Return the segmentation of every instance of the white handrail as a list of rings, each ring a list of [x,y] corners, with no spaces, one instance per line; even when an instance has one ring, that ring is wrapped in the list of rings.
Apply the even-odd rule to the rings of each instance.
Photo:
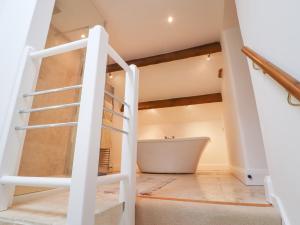
[[[127,175],[117,174],[110,174],[112,175],[99,176],[97,182],[98,185],[103,185],[115,183],[120,181],[128,179],[128,176]]]
[[[72,179],[68,178],[46,177],[36,177],[14,176],[1,176],[0,179],[0,184],[10,184],[26,186],[37,187],[69,187]],[[100,176],[97,179],[97,184],[100,185],[104,185],[109,184],[116,183],[120,181],[128,179],[128,176],[119,174],[114,174],[110,175]]]
[[[32,177],[14,176],[4,176],[0,177],[0,184],[10,184],[26,186],[45,187],[69,187],[70,185],[71,179],[69,178],[63,178],[43,177]]]
[[[30,93],[23,94],[23,97],[35,96],[38,95],[49,94],[59,92],[71,90],[75,89],[79,89],[82,88],[82,85],[73,85],[75,86],[70,86],[58,88],[46,90],[43,90]]]
[[[29,55],[33,58],[43,58],[55,55],[60,54],[71,51],[83,48],[87,46],[88,39],[86,38],[84,39],[83,39],[68,43],[45,49],[37,51],[34,51]]]
[[[109,45],[108,48],[108,54],[109,54],[111,58],[113,58],[116,63],[118,64],[128,73],[130,72],[130,68],[127,63],[123,60],[117,52]]]
[[[59,105],[49,106],[37,108],[29,109],[22,109],[18,112],[21,113],[27,113],[38,112],[51,110],[60,109],[71,107],[80,106],[80,102],[76,102],[78,103],[70,103]]]

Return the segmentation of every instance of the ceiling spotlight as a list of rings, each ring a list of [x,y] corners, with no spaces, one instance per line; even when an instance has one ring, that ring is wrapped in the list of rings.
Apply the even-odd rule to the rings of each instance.
[[[87,36],[85,34],[81,34],[81,38],[85,38]]]
[[[208,54],[206,60],[209,61],[211,60],[211,54]]]
[[[110,73],[109,72],[108,76],[111,80],[113,77],[114,76]]]
[[[174,19],[173,18],[172,16],[169,16],[167,20],[168,20],[168,23],[172,23]]]

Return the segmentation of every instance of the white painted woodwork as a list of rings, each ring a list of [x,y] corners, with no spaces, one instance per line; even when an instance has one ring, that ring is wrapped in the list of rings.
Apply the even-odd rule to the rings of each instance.
[[[128,73],[130,73],[130,69],[126,62],[122,59],[116,51],[110,46],[108,48],[108,53],[112,59],[114,59],[123,69],[125,71]]]
[[[103,185],[108,184],[115,183],[119,182],[123,180],[127,180],[128,178],[128,176],[127,175],[117,174],[110,174],[112,175],[99,176],[97,182],[98,185]]]
[[[1,96],[0,109],[0,131],[0,175],[16,175],[18,168],[19,160],[21,155],[20,150],[23,144],[24,134],[15,132],[13,128],[13,123],[27,121],[27,116],[18,117],[16,110],[16,105],[20,103],[24,106],[30,106],[31,102],[21,100],[19,93],[27,88],[31,91],[31,85],[34,78],[30,77],[35,75],[35,69],[40,66],[30,63],[25,71],[24,77],[22,77],[22,70],[25,66],[29,49],[25,47],[29,45],[38,49],[43,47],[45,43],[50,23],[52,12],[54,5],[54,0],[46,0],[42,2],[37,0],[25,1],[7,0],[1,2],[0,19],[1,33],[6,35],[1,35],[0,40],[0,72],[3,76],[0,76],[0,92]],[[11,203],[14,190],[14,185],[0,185],[0,210],[5,210]]]
[[[40,49],[44,48],[50,23],[55,0],[45,0],[41,1],[37,0],[24,1],[12,0],[2,0],[0,4],[0,25],[1,29],[0,42],[0,75],[0,92],[1,96],[0,109],[0,130],[3,131],[9,124],[9,117],[12,115],[8,112],[14,103],[11,97],[15,89],[18,72],[21,66],[22,57],[24,56],[24,50],[26,46],[31,46],[35,49]],[[4,132],[0,132],[0,151],[2,151],[5,141]]]
[[[69,188],[71,183],[71,179],[69,178],[53,177],[37,177],[15,176],[2,176],[0,179],[0,184],[9,184],[26,186],[35,187],[64,187]],[[127,180],[128,176],[127,175],[115,174],[110,174],[112,175],[100,176],[97,179],[97,184],[100,185],[110,184],[119,182],[123,180]]]
[[[14,128],[19,125],[28,124],[29,114],[19,114],[19,108],[31,108],[32,104],[32,98],[28,99],[24,99],[22,95],[23,93],[30,92],[34,89],[36,83],[39,65],[40,64],[35,64],[29,56],[29,52],[33,50],[27,47],[24,54],[19,70],[15,84],[14,90],[11,96],[11,104],[8,110],[8,114],[7,123],[3,130],[1,146],[0,157],[0,176],[7,175],[13,176],[17,175],[23,147],[26,131],[18,131]],[[0,210],[5,210],[11,205],[13,197],[14,189],[14,185],[0,185]]]
[[[71,42],[57,46],[56,46],[38,51],[33,52],[29,55],[33,58],[42,58],[49,57],[55,55],[60,54],[71,51],[83,48],[87,46],[88,39],[82,39],[77,41]]]
[[[45,177],[33,177],[15,176],[2,176],[0,179],[0,184],[7,184],[18,185],[34,187],[69,187],[70,185],[70,178],[65,178]]]
[[[120,182],[120,194],[119,199],[121,202],[125,202],[125,207],[124,212],[121,223],[123,225],[135,225],[135,209],[136,187],[136,169],[137,147],[137,123],[138,101],[138,95],[139,73],[137,67],[134,65],[130,65],[130,73],[126,72],[125,89],[125,100],[129,105],[129,107],[124,107],[124,116],[131,118],[128,120],[123,120],[123,129],[128,131],[129,135],[123,133],[122,142],[122,147],[121,174],[128,175],[128,180],[124,180]]]
[[[70,189],[69,204],[67,220],[68,224],[77,225],[90,224],[94,224],[94,216],[96,197],[96,191],[98,164],[100,144],[99,137],[101,137],[101,128],[103,109],[106,72],[108,36],[105,30],[101,26],[96,26],[90,30],[88,41],[83,79],[81,95],[81,104],[79,112],[76,140],[73,164],[71,185]]]

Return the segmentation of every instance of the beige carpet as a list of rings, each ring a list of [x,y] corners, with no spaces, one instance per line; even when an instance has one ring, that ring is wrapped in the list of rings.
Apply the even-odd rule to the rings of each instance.
[[[269,207],[237,206],[209,204],[203,203],[180,202],[164,200],[144,199],[138,198],[136,206],[136,225],[282,225],[280,216],[273,207]]]

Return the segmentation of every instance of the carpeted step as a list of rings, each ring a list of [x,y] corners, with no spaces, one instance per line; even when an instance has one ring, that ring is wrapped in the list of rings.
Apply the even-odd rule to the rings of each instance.
[[[136,205],[136,225],[282,225],[280,216],[276,210],[272,207],[239,206],[231,205],[223,205],[202,203],[184,202],[172,201],[166,200],[148,199],[138,198]]]

